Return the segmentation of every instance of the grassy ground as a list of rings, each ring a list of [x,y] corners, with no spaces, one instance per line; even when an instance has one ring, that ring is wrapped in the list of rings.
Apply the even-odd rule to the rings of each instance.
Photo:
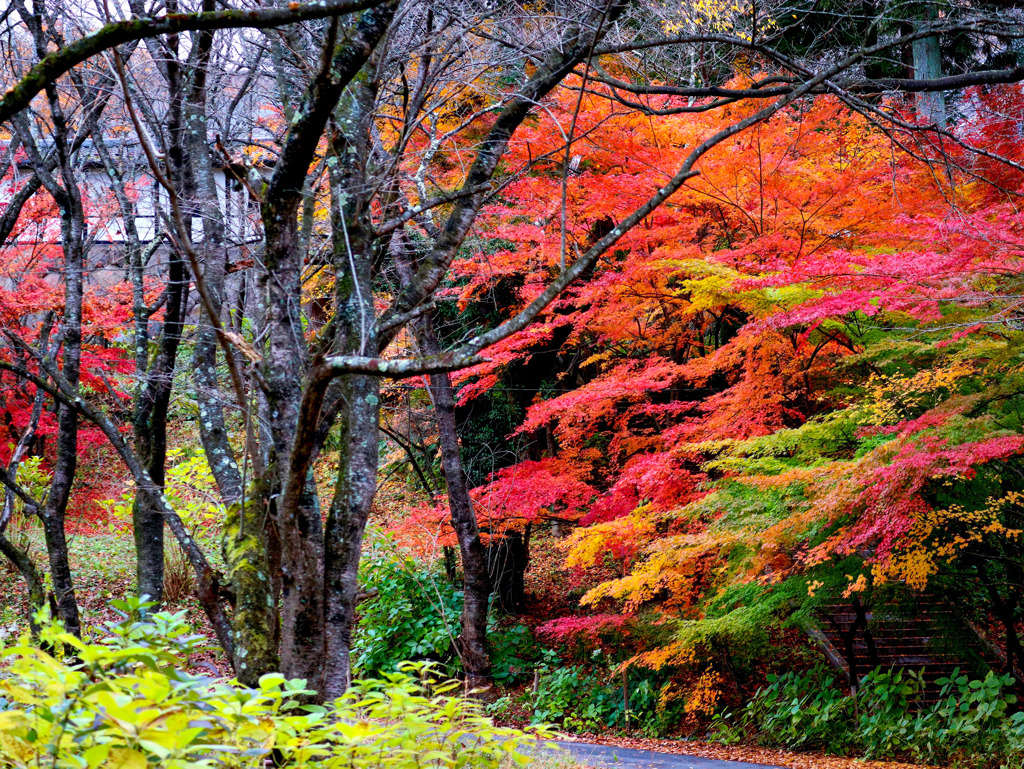
[[[134,594],[136,583],[134,541],[129,531],[114,530],[107,532],[68,535],[69,559],[83,625],[96,626],[115,617],[108,602]],[[173,611],[186,610],[189,621],[198,632],[207,632],[206,617],[191,594],[191,572],[176,545],[169,542],[165,572],[166,608]],[[16,636],[27,627],[27,597],[25,583],[15,568],[4,559],[0,560],[0,636]],[[30,554],[43,573],[49,573],[41,529],[38,525],[22,526],[7,533],[19,545],[28,544]],[[215,563],[219,554],[219,547],[211,541],[205,549]],[[47,575],[47,592],[51,589]]]

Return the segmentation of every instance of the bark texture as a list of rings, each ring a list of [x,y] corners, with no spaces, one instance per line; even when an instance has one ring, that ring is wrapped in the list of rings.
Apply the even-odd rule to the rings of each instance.
[[[457,534],[463,571],[464,600],[458,649],[466,675],[466,686],[471,689],[487,689],[492,683],[492,668],[487,643],[487,628],[492,581],[488,568],[487,550],[482,542],[462,462],[456,422],[454,393],[449,373],[430,375],[430,394],[437,420],[443,472],[446,480],[452,524]],[[440,348],[434,328],[433,313],[426,313],[414,322],[417,344],[422,354],[428,356],[440,354]]]
[[[336,486],[326,523],[324,589],[326,598],[324,698],[330,699],[343,693],[351,681],[350,647],[358,592],[358,572],[363,536],[376,491],[379,448],[379,378],[371,376],[349,375],[339,379],[336,389],[343,405],[339,420],[341,431]],[[336,110],[338,128],[331,137],[331,173],[333,246],[332,263],[336,278],[334,352],[341,354],[376,351],[375,314],[372,282],[375,244],[368,201],[371,130],[376,92],[372,62],[367,63]]]

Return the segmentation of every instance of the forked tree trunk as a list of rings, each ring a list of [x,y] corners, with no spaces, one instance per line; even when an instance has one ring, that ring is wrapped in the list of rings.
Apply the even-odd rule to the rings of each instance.
[[[262,364],[272,446],[268,471],[279,489],[273,517],[280,540],[282,572],[281,667],[285,676],[302,678],[323,697],[333,697],[348,671],[348,643],[354,618],[355,578],[365,520],[372,497],[346,499],[337,493],[327,523],[329,542],[325,545],[323,525],[309,475],[324,389],[300,379],[309,364],[300,305],[305,254],[298,219],[306,175],[323,131],[343,95],[390,27],[398,2],[388,0],[381,5],[362,12],[342,29],[337,22],[330,22],[321,67],[294,113],[273,176],[265,188],[261,211],[266,245],[264,257],[269,351]],[[358,478],[360,484],[376,484],[376,449],[377,381],[365,386],[354,376],[350,385],[354,398],[341,420],[353,456],[340,458],[339,493],[347,488],[346,472],[364,472],[361,463],[372,464],[371,478]],[[359,232],[352,232],[343,262],[338,261],[340,233],[335,234],[336,269],[345,270],[337,276],[340,300],[335,311],[342,313],[345,294],[357,287],[371,323],[358,326],[371,336],[364,339],[365,350],[375,352],[372,334],[373,311],[369,280],[373,251],[359,243]],[[366,188],[350,191],[354,200],[364,200]],[[373,462],[357,458],[372,446]],[[342,349],[350,349],[354,339],[341,338]],[[342,596],[327,596],[340,583]],[[325,666],[330,686],[324,686]]]

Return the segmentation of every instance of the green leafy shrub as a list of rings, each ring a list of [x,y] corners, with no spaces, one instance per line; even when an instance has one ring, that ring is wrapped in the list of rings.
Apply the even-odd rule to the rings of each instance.
[[[360,562],[360,584],[363,591],[373,597],[360,603],[360,616],[352,646],[354,666],[363,676],[396,671],[400,665],[410,660],[428,660],[443,664],[448,674],[455,675],[462,669],[454,644],[461,630],[463,592],[447,580],[437,564],[424,563],[407,555],[382,535]],[[539,649],[529,629],[521,624],[501,625],[492,615],[488,625],[488,641],[494,679],[502,684],[524,678],[539,656]]]
[[[533,704],[533,723],[560,723],[571,729],[579,731],[598,731],[606,727],[624,726],[627,713],[619,674],[601,664],[590,667],[578,665],[564,665],[553,652],[549,652],[542,666],[538,691]],[[661,701],[660,693],[665,682],[659,681],[656,675],[648,671],[632,670],[628,678],[629,714],[630,723],[649,735],[660,735],[675,720],[683,703],[677,702],[667,710]]]
[[[767,744],[797,749],[822,748],[831,752],[843,752],[853,741],[851,732],[853,708],[853,700],[835,688],[835,678],[826,675],[820,667],[806,673],[792,672],[781,675],[769,674],[767,686],[759,690],[743,710],[742,725],[756,730],[759,740]]]
[[[510,683],[528,678],[529,672],[540,655],[540,649],[528,627],[518,624],[501,626],[491,618],[488,629],[488,642],[491,658],[493,679],[501,683]]]
[[[1014,683],[1012,678],[989,672],[984,680],[971,680],[957,671],[948,679],[939,679],[943,687],[940,700],[928,713],[918,717],[911,728],[915,738],[912,744],[915,757],[929,763],[944,761],[956,765],[977,766],[976,757],[987,755],[991,766],[1018,769],[1024,768],[1024,712],[1007,712],[1018,701],[1015,696],[1005,692]]]
[[[376,675],[383,672],[393,672],[406,661],[426,659],[448,663],[450,673],[458,668],[452,652],[453,642],[459,633],[463,593],[450,584],[436,567],[415,560],[403,554],[388,541],[382,539],[363,557],[360,567],[360,586],[373,597],[362,602],[359,607],[360,619],[353,639],[352,654],[355,669],[362,675]]]
[[[181,448],[173,448],[167,451],[167,465],[165,483],[165,495],[192,535],[209,536],[219,530],[219,523],[223,521],[226,513],[218,498],[215,479],[204,454]],[[98,503],[106,510],[111,520],[111,530],[115,531],[131,522],[135,494],[134,483],[129,483],[118,499],[103,500]]]
[[[835,753],[855,753],[869,759],[902,756],[931,764],[978,768],[1024,769],[1024,712],[1010,712],[1018,699],[1007,691],[1014,679],[990,672],[984,680],[972,680],[956,671],[950,679],[939,679],[942,688],[939,701],[924,709],[914,705],[923,688],[923,677],[912,671],[875,669],[862,678],[857,699],[837,689],[835,679],[819,668],[806,673],[793,672],[769,677],[769,684],[758,691],[738,717],[729,713],[717,716],[712,726],[712,736],[730,743],[752,738],[765,745],[795,749],[823,749]]]
[[[862,679],[858,696],[860,706],[856,726],[856,734],[866,757],[872,758],[892,756],[905,751],[914,752],[917,734],[912,721],[913,703],[923,690],[924,680],[920,674],[902,669],[885,672],[876,668]]]
[[[566,723],[567,726],[586,730],[592,726],[615,721],[615,705],[611,701],[600,677],[595,673],[586,671],[583,667],[575,665],[544,670],[540,678],[540,684],[533,705],[533,723]],[[621,693],[619,707],[621,710]]]
[[[505,760],[526,764],[525,749],[543,729],[532,734],[494,727],[476,702],[450,695],[460,684],[433,681],[429,666],[408,666],[379,680],[357,681],[343,697],[325,706],[306,705],[304,682],[267,674],[255,689],[187,672],[189,656],[201,648],[204,639],[190,634],[181,613],[156,613],[139,618],[139,603],[117,602],[125,619],[107,625],[107,636],[83,642],[49,624],[42,633],[45,646],[72,656],[66,659],[26,644],[3,650],[7,666],[0,679],[5,704],[0,709],[0,767],[7,769],[95,769],[142,769],[159,765],[163,769],[258,768],[271,759],[276,767],[312,767],[316,769],[369,769],[377,767],[496,767]]]

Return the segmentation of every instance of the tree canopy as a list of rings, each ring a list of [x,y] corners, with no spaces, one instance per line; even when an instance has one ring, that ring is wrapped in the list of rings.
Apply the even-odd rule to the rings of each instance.
[[[42,565],[4,534],[17,513],[41,521],[55,609],[71,635],[81,630],[67,531],[127,477],[140,595],[162,601],[166,529],[187,558],[207,620],[243,684],[277,669],[329,700],[348,687],[364,536],[375,503],[384,438],[398,441],[431,496],[396,527],[405,541],[459,549],[465,592],[458,652],[470,676],[488,682],[487,605],[495,589],[515,605],[533,527],[567,526],[566,563],[575,570],[615,568],[616,577],[593,581],[582,602],[598,612],[672,625],[678,631],[637,658],[653,666],[694,653],[693,638],[714,627],[740,633],[783,604],[797,610],[818,594],[853,596],[897,581],[918,590],[937,579],[981,581],[1009,636],[1022,611],[1019,554],[1019,291],[1022,189],[1020,11],[1003,3],[929,2],[487,2],[414,0],[226,5],[203,1],[12,0],[0,16],[3,94],[0,98],[0,375],[4,384],[0,549],[25,579],[34,606],[46,603]],[[209,472],[220,554],[169,485],[169,435],[184,407]],[[410,413],[394,407],[411,389],[434,406],[440,479],[417,464]],[[493,445],[469,445],[467,412],[489,403]],[[466,469],[473,457],[509,440],[519,443],[486,471]],[[507,575],[488,565],[497,550],[517,564]],[[1011,665],[1024,665],[1020,644],[1008,649]]]

